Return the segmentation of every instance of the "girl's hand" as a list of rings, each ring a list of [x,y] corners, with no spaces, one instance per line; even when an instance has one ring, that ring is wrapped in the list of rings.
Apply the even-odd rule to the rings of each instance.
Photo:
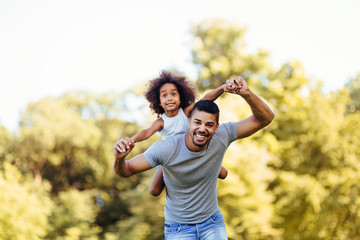
[[[232,78],[226,81],[226,90],[224,91],[228,92],[241,95],[242,96],[244,96],[248,94],[249,90],[248,86],[245,80],[240,76],[234,78]]]
[[[135,145],[134,141],[130,138],[128,137],[127,137],[120,139],[114,143],[113,148],[113,154],[116,160],[127,156],[131,151],[134,147]]]

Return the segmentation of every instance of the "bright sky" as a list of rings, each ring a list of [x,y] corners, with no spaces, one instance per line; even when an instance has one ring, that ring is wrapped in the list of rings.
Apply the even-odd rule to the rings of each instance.
[[[0,124],[13,131],[17,128],[20,115],[30,101],[37,101],[46,96],[59,96],[69,90],[85,90],[95,93],[125,90],[138,81],[142,81],[157,76],[162,69],[174,67],[195,79],[196,72],[191,62],[189,25],[204,19],[221,17],[230,21],[236,21],[248,28],[245,38],[249,52],[255,52],[260,47],[271,52],[270,60],[273,65],[278,66],[288,60],[297,59],[303,64],[308,77],[316,77],[324,82],[326,92],[343,87],[346,81],[360,71],[360,13],[360,0],[223,0],[151,0],[60,0],[1,0],[0,8]]]

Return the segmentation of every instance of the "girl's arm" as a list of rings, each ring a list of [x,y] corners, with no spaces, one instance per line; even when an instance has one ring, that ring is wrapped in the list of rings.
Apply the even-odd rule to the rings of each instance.
[[[134,143],[142,141],[147,139],[152,136],[155,132],[160,131],[161,131],[164,125],[163,119],[162,118],[158,118],[160,119],[155,120],[151,126],[149,128],[141,130],[141,131],[134,135],[134,136],[130,139],[134,141]]]
[[[165,184],[163,180],[163,174],[162,167],[158,167],[156,170],[154,177],[149,186],[149,191],[151,195],[155,196],[159,196],[163,190],[165,186]]]
[[[226,84],[224,84],[219,87],[209,92],[203,96],[200,100],[206,100],[215,101],[220,95],[226,91]]]
[[[209,100],[214,101],[223,93],[227,90],[226,88],[226,84],[224,84],[219,87],[211,91],[203,96],[200,100]],[[192,109],[195,104],[195,102],[191,104],[184,109],[184,113],[188,118]]]

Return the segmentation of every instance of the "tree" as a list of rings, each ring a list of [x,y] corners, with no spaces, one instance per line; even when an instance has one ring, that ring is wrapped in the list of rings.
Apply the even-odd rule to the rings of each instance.
[[[347,103],[348,112],[352,113],[360,110],[360,73],[358,73],[354,78],[350,79],[346,85],[344,90],[348,90],[349,92],[350,99],[349,103]]]
[[[245,54],[245,47],[246,45],[243,39],[246,29],[236,24],[232,24],[221,19],[216,19],[212,20],[205,20],[193,26],[191,31],[194,36],[192,52],[193,62],[198,68],[199,74],[197,81],[198,90],[212,89],[218,87],[231,77],[237,76],[241,74],[246,78],[250,75],[261,72],[268,67],[266,60],[268,56],[268,52],[261,50],[254,54]]]
[[[7,129],[2,126],[0,126],[0,163],[15,161],[16,161],[16,155],[13,150],[14,146],[15,138]]]
[[[44,184],[41,186],[34,186],[34,182],[24,178],[18,170],[8,162],[2,164],[0,172],[0,213],[0,239],[35,239],[42,239],[46,234],[46,229],[48,226],[48,219],[47,217],[50,212],[53,205],[48,193],[49,184]]]
[[[95,223],[95,219],[99,210],[99,206],[94,202],[96,191],[90,190],[81,191],[74,189],[60,192],[58,196],[54,199],[56,206],[53,210],[49,218],[50,225],[48,228],[46,239],[62,239],[73,240],[82,239],[87,240],[98,239],[97,234],[101,232],[102,229]]]
[[[27,166],[33,171],[36,184],[40,184],[44,174],[53,184],[53,190],[58,191],[69,186],[80,184],[82,188],[86,188],[85,184],[92,175],[98,166],[97,160],[92,157],[97,148],[100,138],[100,132],[91,120],[85,121],[75,112],[69,109],[60,101],[54,98],[49,97],[43,99],[38,102],[29,104],[29,105],[21,120],[19,144],[19,152],[22,159],[28,163]],[[46,171],[42,172],[43,167],[47,167]]]

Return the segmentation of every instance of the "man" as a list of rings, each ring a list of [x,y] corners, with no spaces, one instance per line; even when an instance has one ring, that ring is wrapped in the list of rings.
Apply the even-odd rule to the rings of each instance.
[[[223,157],[228,146],[235,140],[247,137],[270,124],[274,117],[273,113],[265,103],[249,89],[247,84],[240,76],[227,81],[228,91],[241,96],[250,106],[253,115],[239,122],[231,122],[218,125],[219,110],[216,104],[211,101],[202,100],[196,103],[190,115],[189,122],[189,132],[171,137],[157,142],[144,152],[127,161],[125,159],[135,145],[128,137],[118,140],[113,147],[114,159],[113,168],[116,175],[127,177],[146,170],[161,164],[163,168],[163,176],[167,192],[165,206],[165,239],[194,239],[218,240],[227,239],[226,231],[223,217],[218,206],[216,184]]]

